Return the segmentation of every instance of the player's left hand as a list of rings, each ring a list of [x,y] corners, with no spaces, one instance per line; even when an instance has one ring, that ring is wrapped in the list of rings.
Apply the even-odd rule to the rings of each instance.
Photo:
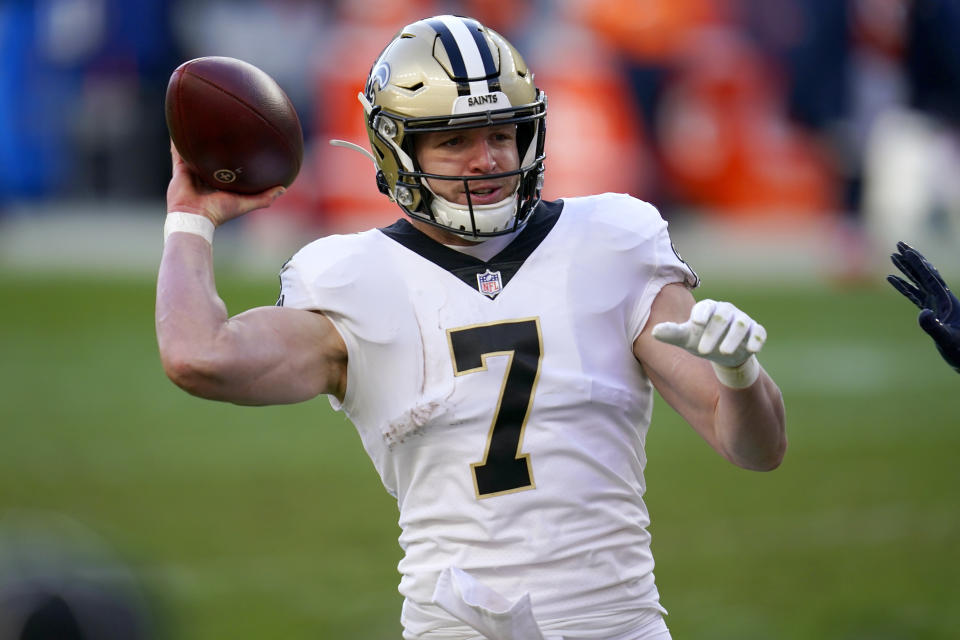
[[[898,252],[891,255],[892,262],[910,281],[891,275],[886,276],[889,283],[921,309],[918,319],[921,328],[932,337],[943,359],[960,373],[960,302],[946,285],[936,268],[915,249],[903,242],[898,242],[897,246]]]
[[[696,302],[691,311],[690,317],[685,323],[662,322],[652,328],[653,337],[663,342],[681,347],[691,353],[724,367],[735,368],[743,364],[761,349],[767,337],[765,328],[731,303],[706,299]]]

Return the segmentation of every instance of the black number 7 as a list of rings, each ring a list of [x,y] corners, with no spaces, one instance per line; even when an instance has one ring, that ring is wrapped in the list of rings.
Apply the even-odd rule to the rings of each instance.
[[[534,391],[538,381],[542,356],[542,340],[538,318],[534,318],[451,329],[447,331],[456,376],[487,370],[487,358],[494,356],[505,356],[509,358],[496,409],[488,436],[483,460],[471,464],[477,496],[483,498],[535,487],[528,455],[521,453],[524,431],[531,407]]]

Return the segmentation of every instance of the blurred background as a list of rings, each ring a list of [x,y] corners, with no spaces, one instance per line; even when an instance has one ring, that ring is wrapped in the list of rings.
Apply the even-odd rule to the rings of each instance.
[[[274,207],[218,229],[217,256],[221,292],[232,313],[276,299],[278,266],[305,242],[319,235],[389,224],[399,213],[376,189],[369,160],[326,142],[335,137],[367,145],[357,95],[377,54],[402,24],[436,13],[470,14],[502,33],[522,52],[549,98],[546,198],[624,191],[656,204],[669,222],[677,248],[704,279],[698,297],[729,298],[764,323],[771,337],[762,361],[784,389],[792,447],[783,468],[768,476],[741,472],[720,461],[661,403],[654,414],[648,474],[658,580],[675,638],[949,638],[960,625],[960,535],[957,379],[916,325],[916,310],[883,281],[896,240],[908,241],[934,260],[948,281],[960,277],[960,3],[955,0],[244,0],[5,0],[0,3],[0,502],[0,637],[52,623],[62,637],[105,637],[90,620],[121,619],[116,637],[398,638],[396,506],[383,491],[350,426],[321,399],[293,407],[245,409],[192,399],[171,386],[159,367],[152,324],[153,279],[159,259],[169,156],[163,104],[168,77],[182,61],[205,55],[238,56],[277,79],[298,108],[306,139],[305,164],[296,182]]]
[[[118,212],[155,220],[168,178],[167,135],[162,109],[167,79],[179,62],[205,55],[232,55],[256,64],[274,76],[296,104],[307,137],[306,163],[295,185],[272,212],[247,219],[251,243],[265,251],[284,253],[317,233],[365,228],[395,219],[395,209],[375,188],[372,168],[362,155],[327,145],[331,137],[367,143],[356,96],[375,57],[401,24],[438,12],[473,15],[502,32],[523,51],[550,100],[547,198],[607,191],[628,192],[657,204],[669,219],[694,222],[722,236],[747,228],[783,235],[818,269],[843,280],[870,276],[896,240],[912,241],[936,257],[952,257],[960,227],[957,132],[960,98],[959,6],[951,0],[424,0],[259,0],[139,0],[8,0],[0,6],[3,75],[0,81],[0,215],[8,239],[45,215]],[[6,261],[34,250],[26,238],[3,244]]]

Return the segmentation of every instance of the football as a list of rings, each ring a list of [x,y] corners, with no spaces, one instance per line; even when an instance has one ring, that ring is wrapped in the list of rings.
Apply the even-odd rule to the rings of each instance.
[[[234,58],[214,56],[194,59],[183,63],[173,71],[168,84],[165,101],[165,113],[168,130],[177,150],[186,163],[209,185],[215,188],[245,194],[257,193],[278,185],[289,186],[295,179],[301,167],[303,155],[302,129],[295,108],[285,93],[272,77],[254,65]]]

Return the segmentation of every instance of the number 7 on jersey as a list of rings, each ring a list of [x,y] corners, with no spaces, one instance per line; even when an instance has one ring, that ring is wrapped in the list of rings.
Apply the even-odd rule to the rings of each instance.
[[[487,358],[494,356],[505,356],[509,358],[482,460],[471,464],[477,496],[481,498],[527,489],[535,488],[528,454],[521,453],[524,432],[539,376],[542,357],[542,338],[538,318],[531,318],[451,329],[447,331],[456,376],[466,375],[487,370]]]

